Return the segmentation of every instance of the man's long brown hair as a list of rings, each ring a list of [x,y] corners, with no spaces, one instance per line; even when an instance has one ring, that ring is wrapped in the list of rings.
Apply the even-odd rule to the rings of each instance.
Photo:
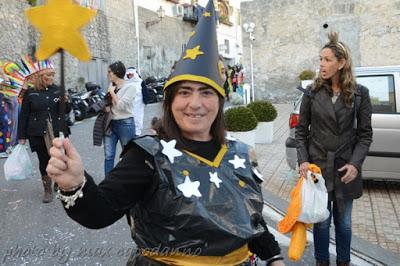
[[[339,42],[338,33],[336,32],[332,32],[328,34],[329,42],[325,44],[321,50],[328,48],[333,52],[337,60],[345,59],[345,64],[340,71],[339,76],[339,82],[344,98],[345,102],[347,106],[351,106],[356,88],[356,82],[353,73],[352,61],[349,48],[342,42]],[[319,75],[315,81],[313,89],[317,91],[322,88],[326,88],[330,94],[333,94],[332,89],[332,83],[331,79],[327,80],[323,80]]]
[[[188,144],[182,134],[181,130],[175,120],[171,109],[172,103],[177,93],[177,89],[179,82],[177,82],[169,87],[164,91],[163,114],[161,121],[162,121],[160,126],[157,130],[158,135],[163,139],[169,140],[174,139],[177,141],[177,147],[181,149],[188,149]],[[217,93],[219,100],[219,109],[216,117],[214,121],[211,126],[210,133],[213,140],[221,144],[221,145],[225,143],[225,135],[224,114],[223,110],[224,104],[224,97]]]

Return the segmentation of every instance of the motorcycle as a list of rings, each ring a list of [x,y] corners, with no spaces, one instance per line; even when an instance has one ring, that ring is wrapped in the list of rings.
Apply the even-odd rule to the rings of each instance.
[[[80,121],[90,116],[96,115],[97,111],[93,109],[93,106],[104,99],[105,94],[99,85],[95,84],[91,82],[85,83],[86,92],[79,93],[72,89],[68,89],[70,94],[71,104],[76,121]]]
[[[85,84],[85,87],[87,91],[87,93],[85,93],[83,97],[86,102],[87,102],[89,110],[88,109],[88,114],[91,115],[96,115],[99,111],[95,108],[93,108],[94,106],[103,100],[106,94],[101,88],[100,86],[94,83],[90,82],[89,82]]]
[[[157,79],[154,77],[147,77],[149,78],[145,79],[145,83],[148,90],[148,99],[149,97],[148,103],[154,103],[158,102],[163,101],[164,95],[164,93],[163,88],[166,81],[166,78],[161,78]]]
[[[88,105],[81,97],[82,93],[78,93],[73,89],[68,89],[70,96],[71,105],[72,111],[74,115],[76,121],[80,121],[84,119],[88,110]]]

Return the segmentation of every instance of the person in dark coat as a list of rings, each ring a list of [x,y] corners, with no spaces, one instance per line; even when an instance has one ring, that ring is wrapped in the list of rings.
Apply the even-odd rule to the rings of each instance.
[[[52,158],[47,170],[49,174],[61,187],[60,198],[70,217],[84,226],[91,228],[100,228],[110,225],[127,214],[132,234],[138,248],[128,260],[128,265],[148,266],[165,265],[190,266],[223,265],[239,265],[248,260],[250,251],[267,261],[267,265],[276,266],[283,264],[279,246],[274,237],[269,231],[262,217],[263,201],[260,183],[262,179],[255,169],[256,161],[250,154],[251,148],[242,142],[226,138],[223,118],[224,96],[223,81],[218,63],[215,17],[215,9],[212,0],[210,0],[205,11],[209,16],[202,16],[195,30],[204,30],[194,34],[187,47],[201,47],[203,53],[199,56],[198,51],[189,48],[185,51],[189,56],[182,57],[164,88],[165,95],[161,124],[157,131],[158,136],[145,136],[133,139],[125,148],[120,162],[109,174],[107,178],[97,186],[89,175],[84,173],[83,164],[77,152],[68,140],[64,141],[65,155],[59,149],[63,144],[56,138],[50,151]]]
[[[35,65],[43,67],[37,68],[32,64],[30,76],[25,78],[33,82],[34,86],[27,89],[23,97],[21,110],[18,121],[18,139],[19,144],[25,144],[28,138],[32,152],[36,152],[39,160],[39,167],[42,178],[44,190],[43,203],[51,202],[53,198],[52,191],[52,183],[46,172],[46,168],[50,158],[48,151],[51,146],[51,140],[54,136],[58,137],[61,130],[61,121],[60,106],[61,96],[67,101],[67,97],[61,94],[59,87],[54,84],[55,71],[53,66],[48,60],[39,62]],[[65,137],[69,135],[69,130],[67,126],[64,132]],[[70,107],[67,103],[66,113],[70,112]],[[29,64],[28,60],[25,65]]]
[[[329,41],[322,49],[320,53],[320,68],[319,77],[308,88],[303,97],[300,110],[300,118],[295,135],[297,146],[298,161],[301,175],[306,176],[309,164],[314,163],[319,166],[326,181],[326,185],[329,195],[328,208],[331,214],[327,220],[314,225],[314,236],[315,258],[318,265],[329,265],[329,229],[332,216],[335,224],[337,260],[337,265],[350,265],[351,229],[351,217],[353,200],[361,197],[363,188],[361,175],[362,165],[367,155],[372,139],[371,117],[372,109],[368,89],[356,83],[352,70],[351,54],[348,48],[343,42],[339,42],[337,33],[332,32],[328,35]]]

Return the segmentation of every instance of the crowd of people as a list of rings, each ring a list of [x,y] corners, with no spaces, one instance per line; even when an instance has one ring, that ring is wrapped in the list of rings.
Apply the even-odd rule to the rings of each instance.
[[[103,228],[126,216],[138,251],[129,258],[128,265],[243,265],[253,253],[269,265],[284,265],[279,245],[268,229],[262,215],[263,205],[261,182],[253,149],[242,142],[226,137],[224,121],[224,103],[229,100],[232,93],[243,94],[243,70],[241,66],[224,66],[217,51],[214,1],[210,0],[205,10],[208,15],[201,18],[181,59],[177,61],[165,85],[162,118],[152,120],[152,135],[142,136],[144,107],[142,91],[142,79],[134,67],[127,68],[120,60],[108,65],[108,77],[111,83],[94,127],[94,145],[104,144],[104,180],[97,185],[93,177],[84,170],[82,159],[68,137],[70,130],[61,122],[60,104],[65,104],[65,111],[69,110],[68,95],[63,95],[54,83],[55,67],[47,60],[39,61],[25,56],[29,72],[24,74],[21,83],[21,110],[18,119],[18,143],[25,144],[28,139],[32,151],[37,153],[44,190],[43,203],[53,200],[52,181],[56,184],[57,194],[67,214],[75,221],[88,228]],[[353,75],[350,50],[333,32],[320,52],[320,75],[308,88],[301,105],[299,126],[295,129],[300,174],[306,176],[310,163],[316,163],[322,170],[329,195],[328,209],[331,214],[327,220],[313,225],[316,265],[329,265],[329,228],[333,217],[337,242],[337,265],[350,265],[352,202],[362,195],[361,168],[372,140],[371,107],[368,89],[356,83]],[[3,87],[9,86],[16,73],[11,65],[0,73]],[[117,142],[123,147],[118,164],[114,166]],[[66,138],[57,138],[61,131]]]
[[[224,72],[225,78],[223,86],[226,96],[225,96],[227,101],[230,101],[231,97],[231,96],[234,92],[243,97],[244,72],[241,64],[238,64],[233,66],[227,65],[227,68],[223,67],[222,71]]]

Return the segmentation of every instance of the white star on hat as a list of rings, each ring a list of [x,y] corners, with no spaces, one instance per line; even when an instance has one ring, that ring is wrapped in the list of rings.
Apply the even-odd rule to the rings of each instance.
[[[167,156],[171,163],[174,163],[174,158],[177,157],[181,156],[182,154],[183,153],[176,149],[175,150],[176,141],[175,139],[168,142],[167,142],[163,140],[160,141],[163,147],[162,153]]]
[[[211,182],[215,184],[218,189],[220,186],[219,184],[223,182],[221,181],[223,180],[219,179],[218,174],[216,171],[215,173],[209,172],[210,180],[209,178],[210,182]]]
[[[234,154],[234,159],[227,161],[230,163],[234,165],[234,169],[240,168],[240,167],[245,169],[246,168],[244,164],[245,160],[246,161],[245,159],[241,159],[239,156],[235,155]]]
[[[199,190],[200,183],[201,182],[197,181],[192,182],[189,177],[190,176],[186,176],[185,179],[184,183],[178,185],[177,188],[182,192],[185,197],[189,198],[193,195],[197,197],[201,197],[202,196]]]

